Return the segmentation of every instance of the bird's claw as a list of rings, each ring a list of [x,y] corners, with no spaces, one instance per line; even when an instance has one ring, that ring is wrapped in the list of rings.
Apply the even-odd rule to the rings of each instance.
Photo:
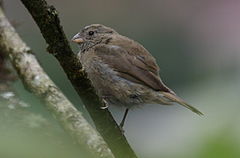
[[[99,108],[103,110],[108,108],[108,104],[106,100],[104,98],[103,101],[103,105],[105,106],[102,106]]]

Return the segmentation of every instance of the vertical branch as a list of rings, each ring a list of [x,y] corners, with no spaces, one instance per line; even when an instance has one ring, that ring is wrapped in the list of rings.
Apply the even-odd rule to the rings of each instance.
[[[116,158],[135,158],[137,157],[125,138],[117,124],[110,113],[107,109],[103,110],[99,108],[103,105],[103,104],[101,99],[96,95],[95,91],[87,77],[86,73],[82,68],[82,66],[77,56],[73,53],[71,49],[61,26],[60,21],[58,17],[57,12],[53,6],[49,6],[45,0],[21,0],[24,5],[28,10],[37,24],[43,36],[48,44],[48,51],[56,57],[76,90],[81,98],[93,120],[97,129],[104,139],[108,144],[111,150]]]

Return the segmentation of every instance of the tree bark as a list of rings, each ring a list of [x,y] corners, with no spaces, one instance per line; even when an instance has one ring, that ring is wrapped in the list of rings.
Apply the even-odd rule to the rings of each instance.
[[[74,107],[62,93],[50,79],[40,66],[37,60],[33,54],[31,50],[21,39],[9,22],[6,18],[1,8],[0,10],[0,47],[1,51],[7,53],[13,66],[15,68],[25,87],[31,92],[42,99],[46,104],[47,108],[51,111],[66,131],[81,145],[87,148],[93,155],[97,157],[110,158],[114,158],[114,157],[107,145],[100,135],[93,129],[83,117],[81,113]]]
[[[57,11],[53,6],[49,6],[45,0],[21,0],[30,13],[37,24],[40,30],[48,45],[48,51],[56,57],[76,90],[81,98],[90,115],[94,122],[97,129],[109,146],[111,150],[116,158],[135,158],[137,157],[132,149],[128,143],[125,137],[122,133],[119,127],[108,110],[109,109],[102,109],[99,107],[103,106],[102,100],[96,95],[95,91],[87,77],[87,75],[83,69],[81,64],[78,58],[72,51],[66,38],[59,20]]]

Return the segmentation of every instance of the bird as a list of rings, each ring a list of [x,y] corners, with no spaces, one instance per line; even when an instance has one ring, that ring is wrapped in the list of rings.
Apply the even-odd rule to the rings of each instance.
[[[103,109],[113,105],[118,106],[122,106],[126,108],[123,118],[119,127],[123,127],[127,115],[129,110],[139,105],[150,104],[172,105],[175,103],[179,104],[199,115],[203,115],[203,113],[183,100],[172,90],[165,85],[161,79],[159,73],[160,69],[154,57],[139,43],[127,37],[120,34],[112,28],[99,24],[93,24],[86,26],[72,38],[72,41],[79,45],[80,50],[77,55],[89,79],[97,94],[103,101],[105,105]]]

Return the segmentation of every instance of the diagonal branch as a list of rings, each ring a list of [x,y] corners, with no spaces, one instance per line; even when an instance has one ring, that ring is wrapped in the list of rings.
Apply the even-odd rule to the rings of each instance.
[[[73,106],[56,86],[50,79],[40,66],[37,60],[30,49],[22,40],[8,21],[5,16],[1,8],[0,9],[0,49],[10,57],[10,60],[17,71],[24,84],[26,88],[44,101],[46,105],[54,115],[61,124],[66,131],[81,145],[85,147],[94,155],[98,157],[109,158],[114,158],[110,150],[107,145],[102,138],[88,123],[83,117],[81,113]]]
[[[96,95],[95,91],[90,82],[87,78],[86,72],[82,69],[82,65],[77,57],[72,51],[67,40],[60,23],[57,12],[54,7],[47,4],[45,0],[21,0],[30,13],[40,29],[42,34],[46,41],[48,45],[48,51],[56,57],[76,90],[81,98],[93,120],[97,129],[109,146],[111,150],[116,158],[135,158],[137,157],[131,148],[127,141],[125,137],[122,133],[120,129],[110,113],[107,109],[103,110],[100,108],[103,104],[101,99]]]

